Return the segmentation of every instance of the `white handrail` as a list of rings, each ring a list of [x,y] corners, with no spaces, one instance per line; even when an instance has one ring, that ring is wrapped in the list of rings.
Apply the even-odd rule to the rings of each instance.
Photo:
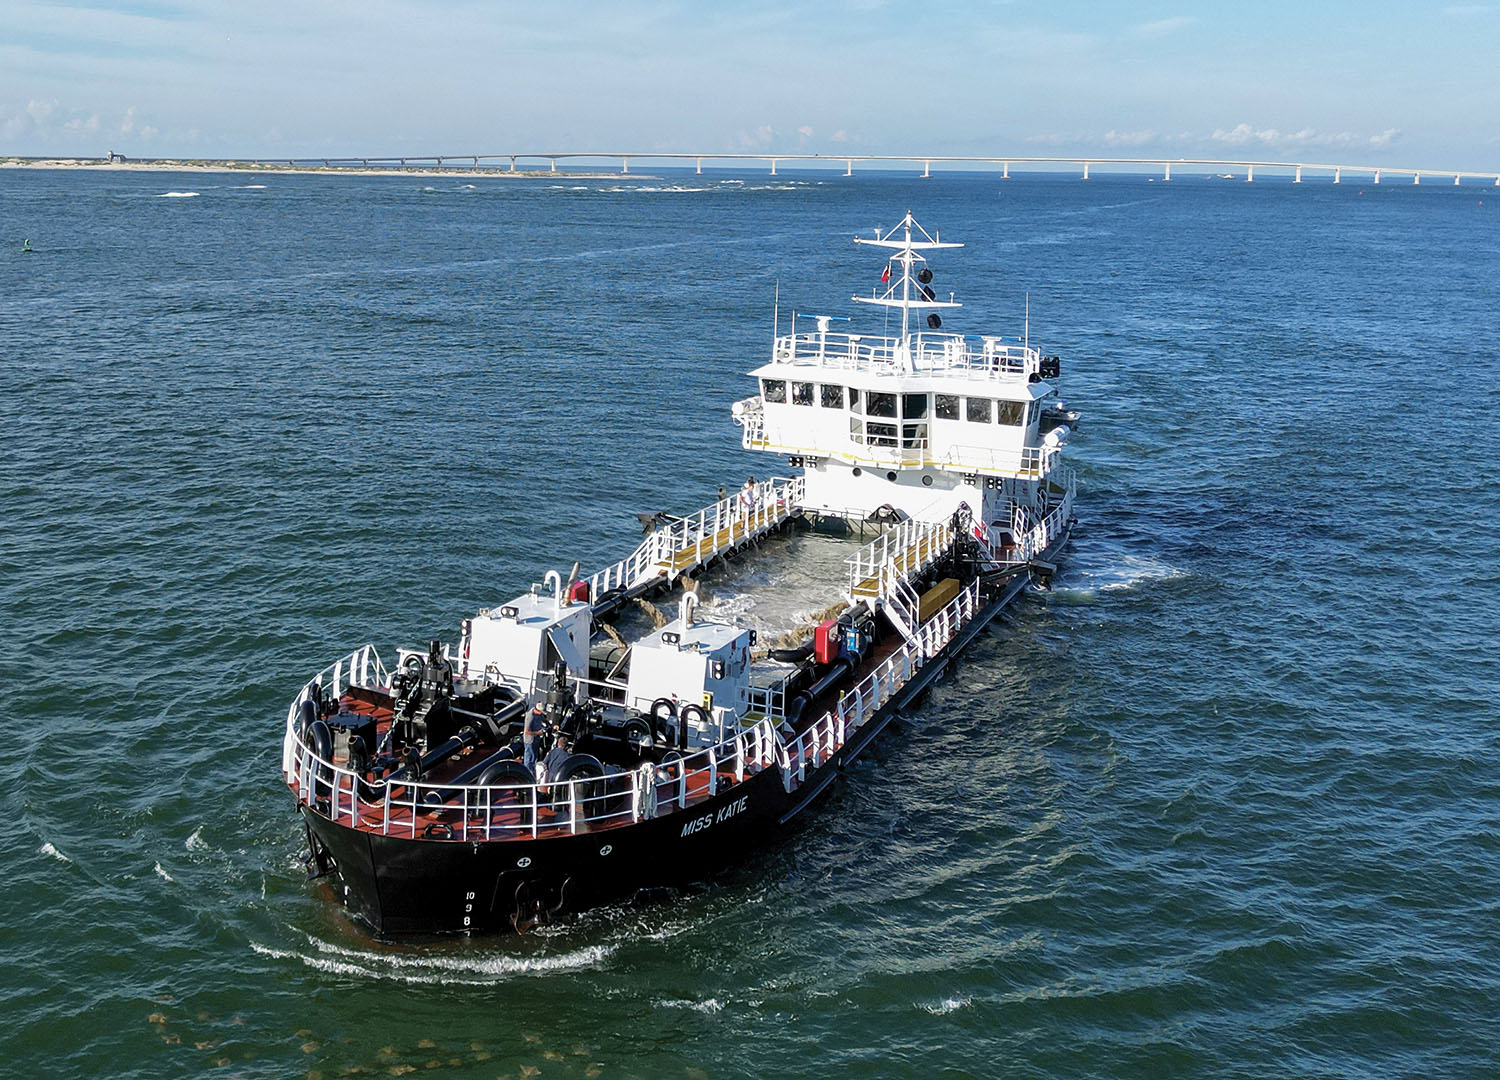
[[[653,767],[642,790],[642,770],[627,770],[600,777],[548,784],[510,785],[445,784],[367,779],[317,754],[295,729],[300,704],[315,694],[342,693],[350,687],[389,681],[371,645],[355,651],[309,681],[289,708],[283,772],[302,802],[333,821],[389,834],[436,839],[485,840],[538,836],[543,828],[579,832],[690,809],[699,793],[707,797],[738,785],[767,768],[778,766],[788,791],[833,755],[931,659],[947,646],[978,609],[980,585],[977,579],[856,685],[841,694],[835,706],[788,742],[769,717],[677,762]],[[731,780],[720,776],[732,759]],[[514,815],[514,820],[496,821],[499,813]],[[544,827],[543,811],[553,814]]]
[[[961,371],[997,379],[1025,378],[1040,370],[1041,351],[1022,344],[1008,344],[995,337],[974,338],[958,334],[933,334],[924,332],[911,337],[910,364],[915,371]],[[850,370],[890,370],[901,362],[903,338],[895,336],[871,336],[843,333],[808,332],[777,337],[773,351],[773,363]]]
[[[653,531],[631,555],[589,577],[590,597],[594,599],[616,588],[629,588],[662,575],[675,573],[669,562],[679,552],[696,546],[695,563],[707,561],[726,549],[763,533],[778,524],[800,505],[805,495],[805,480],[801,477],[769,479],[755,485],[755,508],[748,515],[742,510],[739,491],[686,517],[674,519]]]

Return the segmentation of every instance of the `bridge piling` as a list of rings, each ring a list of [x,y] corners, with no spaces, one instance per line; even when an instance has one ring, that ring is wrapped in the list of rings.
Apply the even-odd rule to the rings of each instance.
[[[1246,182],[1254,182],[1254,166],[1251,165],[1247,167],[1247,173]]]
[[[1164,163],[1164,181],[1171,181],[1171,163]]]
[[[924,171],[921,178],[930,178],[930,161],[924,161]]]
[[[1379,185],[1381,181],[1381,170],[1378,169],[1374,171],[1373,185]]]
[[[627,157],[622,157],[622,174],[628,174],[629,158]]]
[[[852,177],[852,159],[846,159],[846,168],[845,177]],[[1500,178],[1497,178],[1497,183],[1500,183]]]
[[[1007,161],[1003,163],[1002,179],[1009,179],[1009,162]]]
[[[1302,166],[1298,165],[1295,170],[1293,183],[1302,183]]]
[[[770,176],[777,176],[777,159],[772,157],[771,161]]]
[[[696,174],[701,176],[702,172],[702,158],[700,157],[696,159]]]
[[[1338,185],[1341,181],[1341,168],[1335,168],[1334,172],[1333,183]]]
[[[1083,171],[1082,180],[1089,180],[1089,173],[1090,163],[1086,161],[1082,163],[1083,165]]]

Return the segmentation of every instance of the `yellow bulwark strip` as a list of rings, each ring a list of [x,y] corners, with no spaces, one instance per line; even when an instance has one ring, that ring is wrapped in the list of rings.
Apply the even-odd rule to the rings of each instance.
[[[748,538],[751,534],[744,521],[738,521],[714,534],[673,552],[668,562],[672,570],[680,572],[707,560],[719,551],[739,543]],[[780,520],[773,515],[771,523]]]

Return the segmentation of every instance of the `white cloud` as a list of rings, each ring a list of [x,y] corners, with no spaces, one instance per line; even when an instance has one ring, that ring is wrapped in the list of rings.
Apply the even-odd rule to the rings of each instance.
[[[1232,146],[1257,146],[1271,148],[1347,148],[1359,146],[1380,149],[1390,146],[1400,135],[1399,130],[1392,128],[1372,136],[1363,136],[1350,132],[1329,132],[1306,128],[1286,133],[1275,128],[1255,128],[1247,123],[1240,123],[1231,129],[1214,129],[1208,140]]]
[[[1186,131],[1171,133],[1145,129],[1129,130],[1111,129],[1103,133],[1055,132],[1027,136],[1024,141],[1035,146],[1078,151],[1101,147],[1126,151],[1132,150],[1148,152],[1153,148],[1177,147],[1182,148],[1212,144],[1235,148],[1287,150],[1318,148],[1351,149],[1386,149],[1400,138],[1400,129],[1391,128],[1374,135],[1363,135],[1346,131],[1330,132],[1307,127],[1293,131],[1283,131],[1272,127],[1258,128],[1244,122],[1230,128],[1217,128],[1207,135]]]
[[[1109,130],[1102,138],[1105,145],[1113,147],[1138,147],[1154,143],[1169,141],[1167,137],[1161,136],[1152,130],[1124,131]]]
[[[745,151],[760,151],[769,149],[774,138],[774,131],[771,125],[762,123],[752,130],[742,130],[735,135],[732,141],[734,149]]]
[[[812,137],[814,133],[812,126],[804,125],[797,128],[797,132],[804,140]]]
[[[1135,36],[1143,38],[1158,38],[1168,35],[1195,23],[1197,19],[1192,16],[1173,16],[1136,25],[1132,30]]]
[[[110,114],[65,105],[56,99],[31,99],[23,106],[0,105],[0,136],[25,148],[23,152],[46,151],[85,155],[102,154],[100,138],[107,135],[123,138],[131,148],[153,140],[161,133],[157,127],[142,123],[135,105],[127,106],[117,119],[110,119]]]

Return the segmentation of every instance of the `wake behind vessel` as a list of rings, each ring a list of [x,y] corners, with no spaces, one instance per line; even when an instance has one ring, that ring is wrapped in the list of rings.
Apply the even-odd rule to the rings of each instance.
[[[1050,576],[1073,525],[1074,475],[1060,460],[1073,415],[1057,399],[1058,361],[1022,340],[944,332],[940,312],[960,305],[937,297],[926,252],[960,246],[925,232],[909,213],[894,228],[857,242],[888,251],[879,289],[852,299],[900,313],[899,334],[831,333],[832,316],[816,316],[811,332],[777,333],[770,361],[754,370],[759,392],[733,406],[744,446],[786,458],[796,475],[753,484],[687,517],[653,516],[635,552],[586,578],[551,572],[516,599],[462,621],[457,642],[399,651],[392,670],[366,645],[306,683],[287,712],[281,767],[305,820],[310,874],[333,876],[345,905],[376,932],[388,935],[520,928],[653,886],[691,880],[739,860],[794,820],[969,640],[1032,581]],[[837,602],[793,641],[765,642],[755,628],[705,616],[692,585],[735,559],[760,559],[784,534],[809,529],[848,537]],[[630,631],[634,604],[676,592],[675,617]]]

